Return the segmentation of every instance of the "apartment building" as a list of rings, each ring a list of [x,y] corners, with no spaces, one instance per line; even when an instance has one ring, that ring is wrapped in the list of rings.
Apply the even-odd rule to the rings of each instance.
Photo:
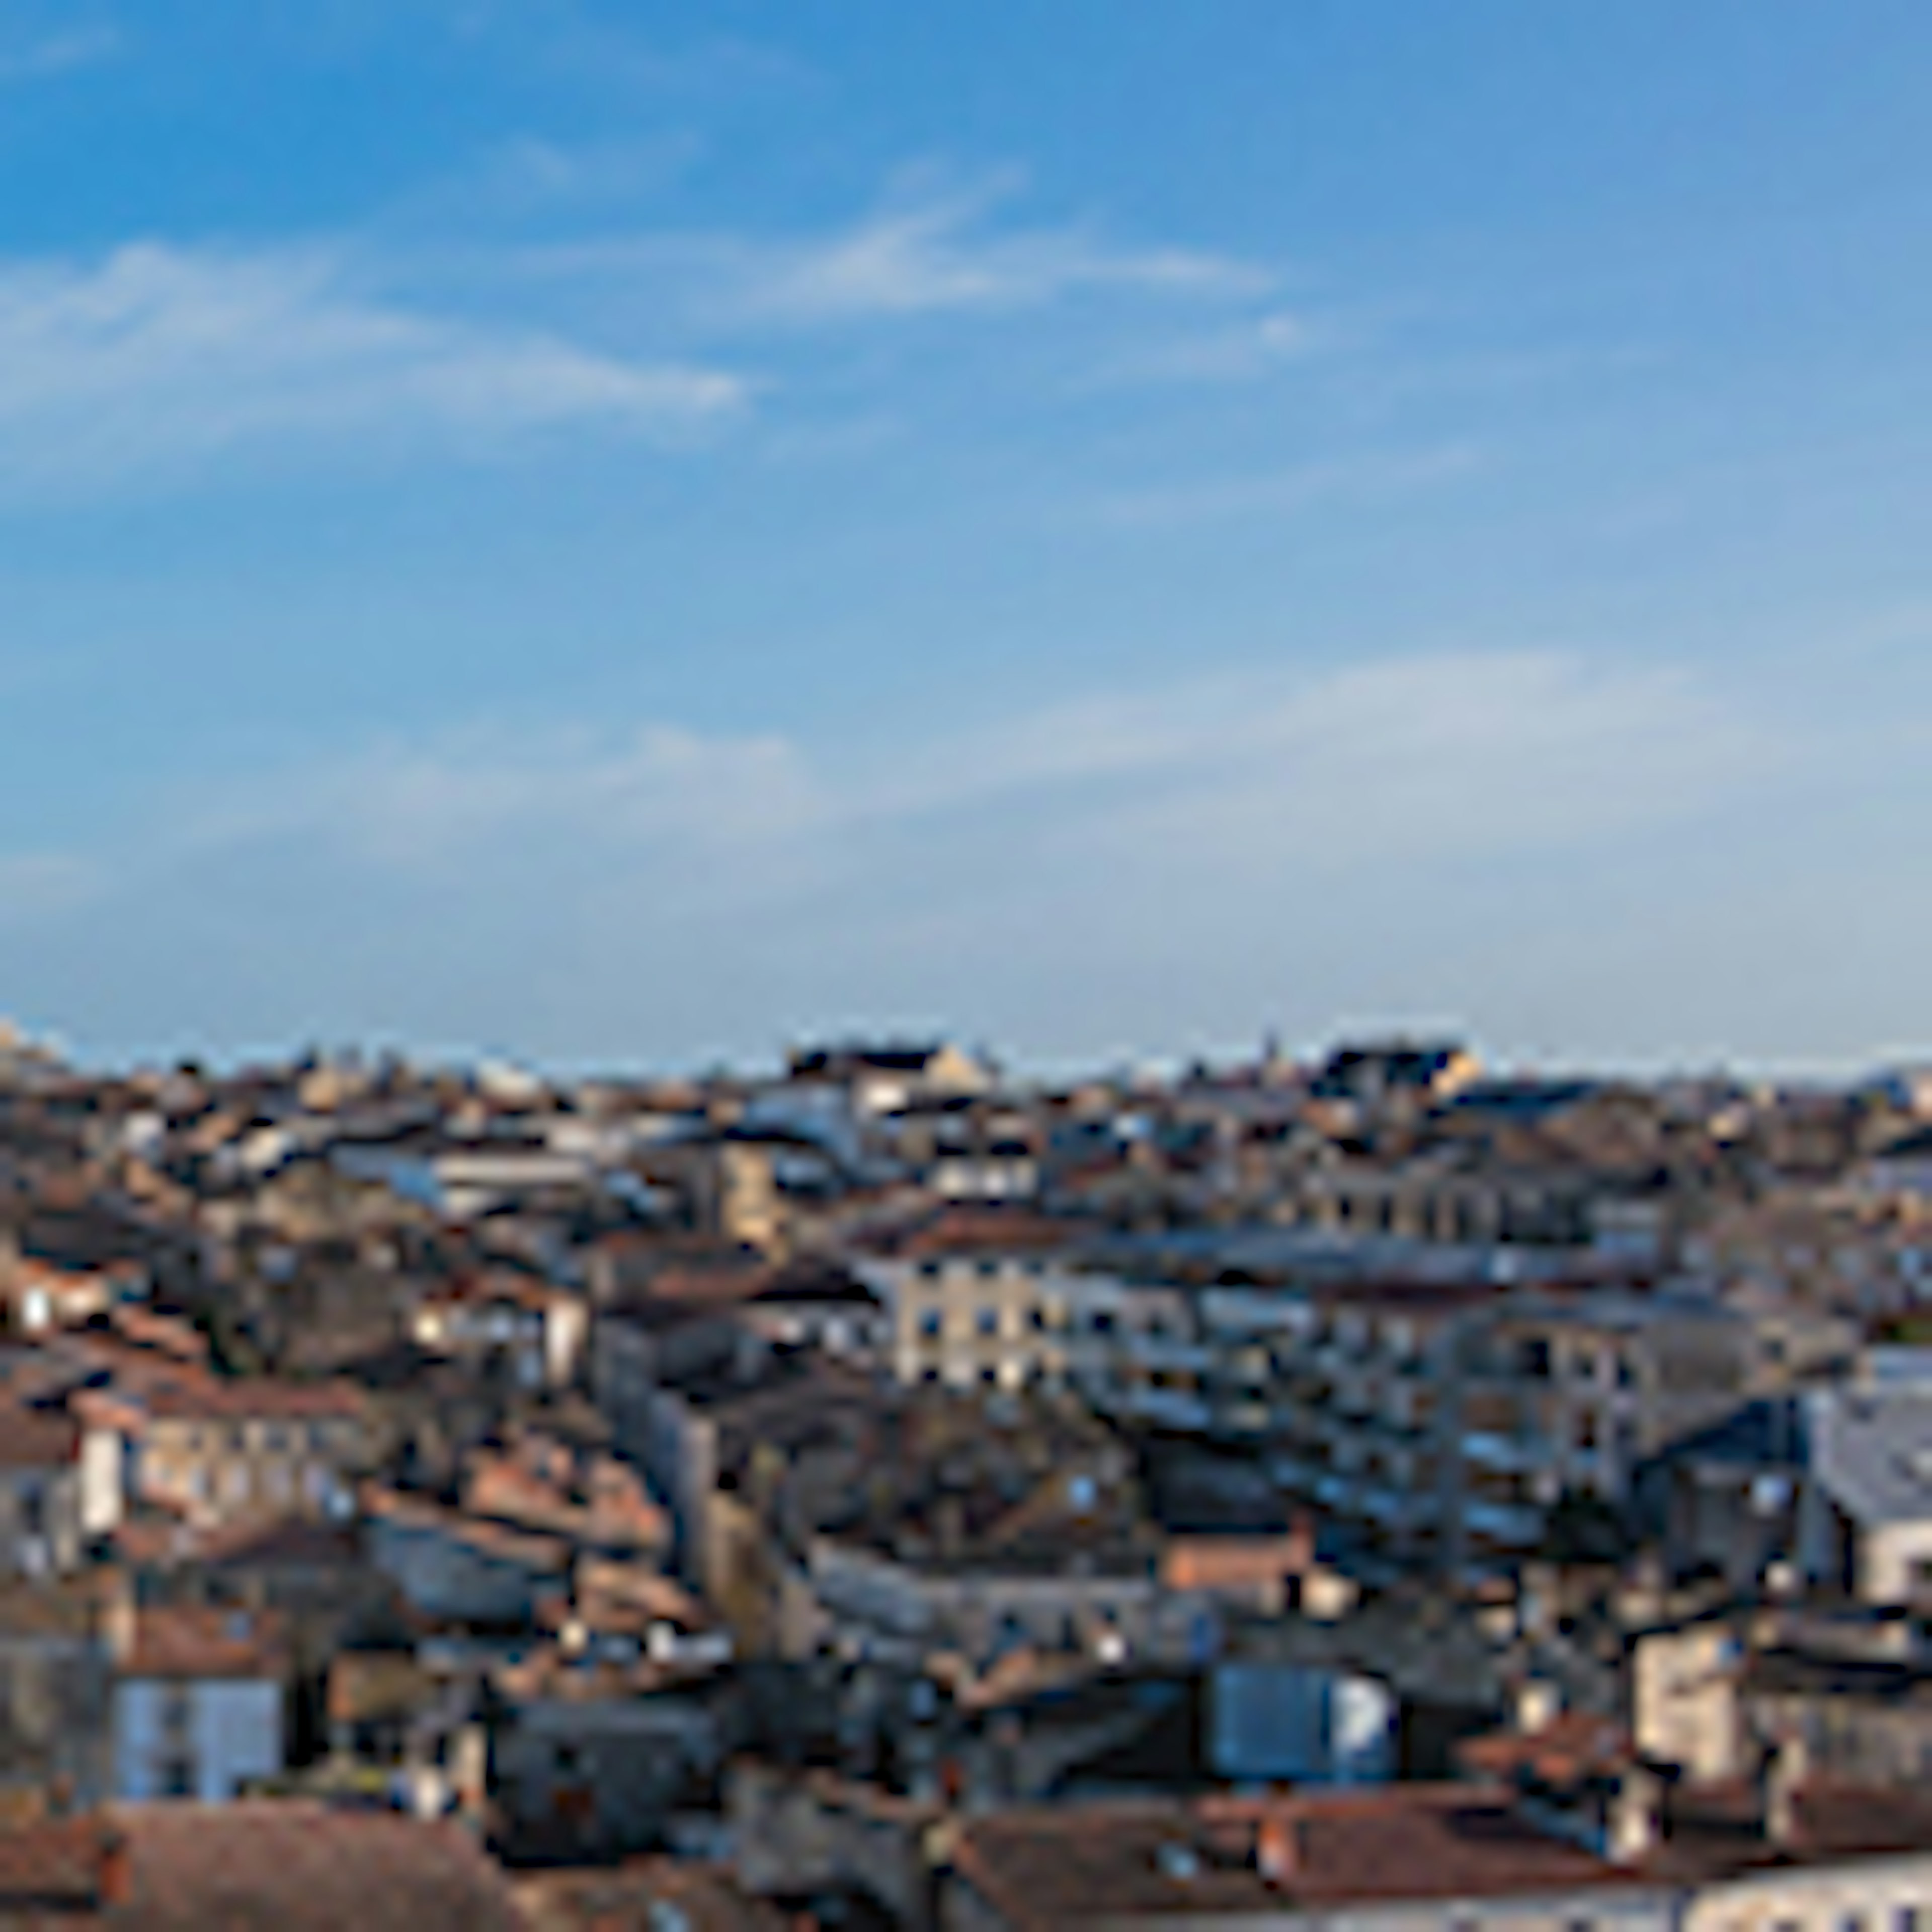
[[[195,1370],[126,1378],[106,1388],[83,1390],[71,1404],[82,1427],[81,1487],[83,1524],[90,1534],[110,1532],[136,1502],[154,1504],[201,1524],[283,1515],[325,1516],[351,1508],[354,1481],[374,1457],[374,1427],[368,1403],[356,1389],[342,1384],[295,1384],[261,1378],[224,1380]]]
[[[1060,1224],[1022,1211],[955,1208],[906,1235],[890,1252],[855,1262],[852,1270],[888,1310],[890,1366],[901,1382],[1014,1390],[1033,1385],[1059,1386],[1067,1377],[1070,1311],[1088,1285],[1072,1267],[1066,1230]]]
[[[1465,1148],[1438,1148],[1400,1162],[1340,1159],[1311,1166],[1294,1179],[1287,1206],[1292,1218],[1310,1226],[1352,1234],[1384,1234],[1418,1240],[1483,1244],[1499,1243],[1556,1247],[1582,1246],[1592,1241],[1606,1192],[1600,1181],[1575,1168],[1499,1168]]]
[[[111,1620],[126,1627],[116,1634],[112,1718],[115,1794],[124,1801],[182,1798],[219,1803],[236,1797],[250,1780],[269,1778],[284,1768],[289,1658],[279,1619],[242,1610],[189,1606],[128,1606]]]
[[[1756,1390],[1760,1364],[1759,1337],[1750,1321],[1720,1304],[1686,1294],[1598,1287],[1514,1291],[1462,1324],[1454,1362],[1456,1505],[1444,1542],[1456,1562],[1480,1569],[1513,1558],[1542,1542],[1552,1507],[1566,1497],[1588,1497],[1616,1507],[1628,1498],[1640,1466],[1669,1445],[1736,1412]]]
[[[1455,1430],[1456,1337],[1495,1300],[1498,1291],[1484,1283],[1390,1282],[1326,1286],[1310,1295],[1308,1322],[1274,1352],[1276,1420],[1269,1451],[1270,1468],[1286,1490],[1337,1523],[1342,1542],[1367,1574],[1448,1562],[1448,1534],[1463,1473]]]
[[[1482,1280],[1317,1280],[1299,1286],[1185,1285],[1069,1270],[1052,1280],[1046,1334],[1072,1388],[1117,1424],[1242,1447],[1262,1460],[1286,1497],[1314,1510],[1366,1576],[1418,1567],[1482,1571],[1510,1565],[1544,1545],[1553,1509],[1581,1496],[1621,1508],[1641,1464],[1666,1444],[1734,1413],[1757,1386],[1760,1338],[1748,1319],[1713,1301],[1622,1286],[1516,1288]],[[976,1337],[968,1325],[992,1298],[969,1300],[942,1321],[938,1336],[990,1348],[1009,1334],[1025,1346],[1024,1326]]]

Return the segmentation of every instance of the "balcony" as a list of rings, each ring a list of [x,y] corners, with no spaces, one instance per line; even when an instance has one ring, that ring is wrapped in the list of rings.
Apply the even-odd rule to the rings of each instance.
[[[1400,1491],[1376,1485],[1358,1491],[1356,1505],[1359,1513],[1379,1524],[1390,1527],[1408,1527],[1419,1522],[1432,1513],[1430,1498],[1408,1491]]]
[[[1210,1416],[1208,1406],[1199,1395],[1191,1391],[1140,1387],[1127,1393],[1120,1406],[1138,1419],[1181,1431],[1203,1431],[1208,1427]]]
[[[1118,1338],[1124,1353],[1135,1362],[1147,1367],[1204,1373],[1214,1365],[1213,1352],[1199,1341],[1142,1330]]]
[[[1532,1508],[1476,1501],[1466,1503],[1462,1512],[1463,1522],[1472,1536],[1500,1545],[1520,1548],[1534,1545],[1543,1538],[1544,1523],[1541,1512]]]
[[[1479,1468],[1509,1474],[1522,1473],[1540,1466],[1547,1458],[1546,1448],[1533,1438],[1486,1431],[1467,1432],[1461,1439],[1460,1452],[1464,1461]]]
[[[1245,1400],[1222,1400],[1216,1402],[1214,1413],[1216,1426],[1229,1432],[1257,1436],[1271,1433],[1274,1426],[1274,1416],[1265,1402]]]

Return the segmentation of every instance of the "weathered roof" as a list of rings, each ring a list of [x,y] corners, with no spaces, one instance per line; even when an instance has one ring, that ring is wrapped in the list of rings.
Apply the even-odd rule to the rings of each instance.
[[[61,1466],[73,1462],[77,1451],[80,1430],[73,1418],[64,1414],[14,1402],[0,1402],[0,1468],[43,1468]]]
[[[238,1680],[280,1678],[286,1670],[287,1656],[281,1619],[273,1614],[196,1605],[155,1605],[140,1608],[134,1618],[133,1646],[118,1668],[123,1678],[192,1678]]]
[[[392,1813],[340,1809],[302,1801],[246,1800],[215,1806],[175,1803],[121,1808],[114,1821],[125,1834],[131,1863],[130,1900],[108,1914],[107,1923],[144,1932],[203,1932],[218,1926],[270,1926],[288,1932],[514,1932],[518,1923],[505,1880],[469,1835],[450,1822],[418,1821]]]
[[[615,1870],[560,1870],[524,1880],[515,1888],[518,1902],[532,1932],[610,1932],[681,1922],[694,1932],[784,1932],[794,1922],[784,1912],[742,1890],[728,1870],[700,1864],[649,1858]],[[652,1909],[674,1906],[682,1921]]]
[[[1474,1899],[1649,1885],[1652,1880],[1536,1828],[1517,1814],[1506,1794],[1484,1786],[1403,1785],[1364,1792],[1250,1801],[1208,1799],[1195,1806],[1170,1801],[1028,1808],[976,1820],[963,1831],[954,1856],[957,1869],[1016,1926],[1032,1932],[1146,1915],[1198,1917],[1325,1908],[1400,1900]],[[1285,1856],[1272,1876],[1263,1870],[1257,1849],[1270,1838]]]
[[[1932,1520],[1932,1385],[1902,1385],[1820,1390],[1808,1398],[1807,1414],[1816,1477],[1834,1502],[1855,1520],[1864,1524]]]

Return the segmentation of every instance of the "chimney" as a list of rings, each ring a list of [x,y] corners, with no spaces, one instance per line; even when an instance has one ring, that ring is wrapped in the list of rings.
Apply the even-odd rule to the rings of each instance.
[[[125,1570],[114,1569],[105,1574],[99,1606],[98,1631],[115,1666],[124,1664],[134,1651],[136,1642],[137,1612],[133,1577]]]
[[[1270,1811],[1262,1816],[1257,1826],[1255,1852],[1256,1868],[1265,1882],[1276,1887],[1286,1887],[1299,1874],[1304,1862],[1300,1819],[1280,1811]]]
[[[1298,1577],[1306,1574],[1316,1562],[1316,1539],[1312,1520],[1306,1511],[1299,1511],[1294,1516],[1288,1533],[1288,1568]]]
[[[489,1778],[488,1732],[482,1724],[469,1722],[457,1730],[449,1747],[448,1771],[456,1796],[459,1816],[465,1824],[480,1832],[485,1822]]]
[[[1546,1729],[1562,1712],[1562,1696],[1559,1687],[1548,1678],[1530,1677],[1523,1680],[1516,1690],[1514,1708],[1516,1728],[1525,1736],[1532,1736]]]
[[[1606,1823],[1605,1853],[1611,1862],[1621,1864],[1639,1864],[1657,1848],[1660,1834],[1661,1784],[1655,1774],[1639,1766],[1630,1766],[1622,1772],[1611,1799]]]
[[[128,1904],[133,1894],[131,1853],[124,1831],[111,1827],[104,1831],[99,1841],[96,1883],[98,1901],[104,1908]]]
[[[1781,1738],[1772,1750],[1764,1776],[1762,1829],[1770,1844],[1781,1850],[1792,1847],[1798,1835],[1797,1802],[1810,1774],[1810,1752],[1804,1736],[1794,1732]]]

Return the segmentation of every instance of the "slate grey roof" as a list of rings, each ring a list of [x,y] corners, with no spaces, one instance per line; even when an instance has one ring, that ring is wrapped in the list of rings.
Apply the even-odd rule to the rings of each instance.
[[[1932,1384],[1917,1383],[1892,1387],[1857,1386],[1815,1390],[1808,1400],[1809,1430],[1816,1475],[1828,1496],[1848,1515],[1862,1524],[1932,1520]]]

